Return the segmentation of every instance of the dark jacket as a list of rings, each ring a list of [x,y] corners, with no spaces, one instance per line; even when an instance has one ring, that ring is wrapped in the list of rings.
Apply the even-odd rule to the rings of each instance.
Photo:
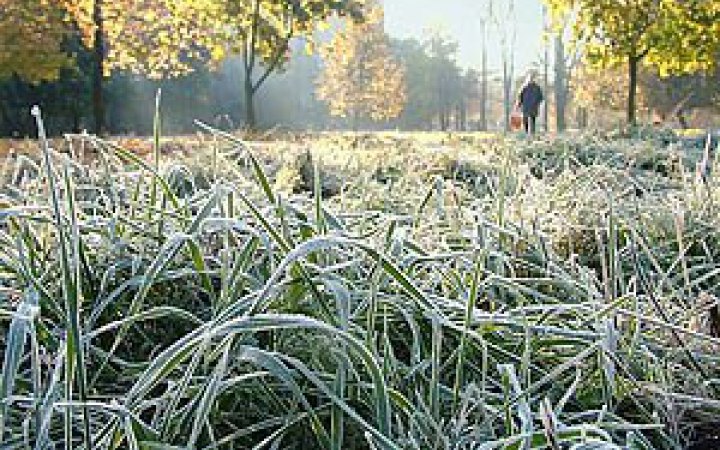
[[[531,81],[524,86],[521,91],[518,98],[518,102],[521,108],[523,115],[537,117],[540,104],[544,99],[542,91],[538,84],[533,81]]]

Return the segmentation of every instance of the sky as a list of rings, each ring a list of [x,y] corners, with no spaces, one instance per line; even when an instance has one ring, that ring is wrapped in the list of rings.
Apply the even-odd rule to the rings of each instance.
[[[386,30],[391,36],[404,38],[411,37],[422,39],[429,29],[439,30],[450,37],[458,43],[458,61],[461,66],[480,69],[481,63],[481,18],[487,15],[487,7],[489,0],[384,0]],[[517,28],[517,37],[515,55],[517,73],[525,71],[541,60],[544,52],[544,42],[542,38],[543,17],[541,0],[515,0],[515,21]],[[491,25],[488,29],[488,65],[491,71],[501,68],[501,56],[498,31]],[[495,8],[506,8],[510,0],[494,0]]]

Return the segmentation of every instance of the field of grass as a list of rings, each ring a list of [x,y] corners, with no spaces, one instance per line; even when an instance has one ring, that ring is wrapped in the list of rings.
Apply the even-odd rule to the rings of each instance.
[[[0,438],[4,448],[251,449],[649,449],[714,448],[720,413],[720,309],[718,302],[720,275],[720,187],[711,175],[695,175],[704,152],[654,136],[636,139],[594,134],[536,141],[491,135],[399,134],[292,136],[251,141],[202,126],[198,135],[180,139],[102,140],[89,136],[68,136],[66,140],[13,143],[16,155],[3,163],[0,197],[0,346],[4,350],[0,383]]]

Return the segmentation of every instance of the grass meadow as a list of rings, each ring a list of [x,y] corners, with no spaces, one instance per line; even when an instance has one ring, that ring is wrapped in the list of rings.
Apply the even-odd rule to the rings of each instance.
[[[198,135],[170,138],[139,139],[100,139],[86,134],[46,140],[37,110],[40,140],[6,142],[0,194],[0,346],[3,352],[0,385],[0,439],[6,449],[657,449],[712,448],[720,419],[720,307],[717,300],[720,277],[720,188],[703,143],[653,131],[634,138],[604,132],[531,139],[489,134],[365,134],[266,135],[249,139],[198,124]]]

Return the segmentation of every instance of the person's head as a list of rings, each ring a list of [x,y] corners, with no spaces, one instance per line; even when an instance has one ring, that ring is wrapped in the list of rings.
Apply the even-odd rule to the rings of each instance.
[[[528,84],[534,82],[535,82],[536,77],[536,73],[535,70],[532,70],[528,71],[526,79],[526,84]]]

